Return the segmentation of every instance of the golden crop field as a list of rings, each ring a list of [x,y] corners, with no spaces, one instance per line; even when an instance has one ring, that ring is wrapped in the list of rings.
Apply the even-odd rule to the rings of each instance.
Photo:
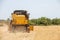
[[[35,30],[37,27],[37,29],[36,32],[37,30],[34,40],[60,40],[60,26],[55,26],[57,25],[53,26],[36,26]]]
[[[25,33],[27,32],[23,33],[22,32],[10,33],[8,30],[8,25],[4,24],[4,26],[0,27],[0,36],[1,40],[60,40],[60,26],[59,25],[57,26],[58,25],[48,26],[34,26],[34,31],[29,32],[31,33]],[[2,33],[2,34],[1,35],[1,33]]]

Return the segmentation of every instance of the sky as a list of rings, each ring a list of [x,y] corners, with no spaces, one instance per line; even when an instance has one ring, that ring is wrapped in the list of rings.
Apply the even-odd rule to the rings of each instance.
[[[12,14],[14,10],[27,10],[28,12],[29,14],[30,12],[30,16],[31,20],[33,17],[34,19],[37,18],[42,17],[55,18],[57,17],[60,18],[60,0],[0,0],[0,19],[4,19],[11,18],[11,12]]]

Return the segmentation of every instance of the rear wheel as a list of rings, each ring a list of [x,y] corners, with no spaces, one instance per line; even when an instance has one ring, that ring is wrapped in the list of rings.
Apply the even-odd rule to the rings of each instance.
[[[12,31],[14,32],[16,27],[17,26],[12,25]]]
[[[30,30],[29,25],[25,25],[26,26],[26,30],[29,34]]]

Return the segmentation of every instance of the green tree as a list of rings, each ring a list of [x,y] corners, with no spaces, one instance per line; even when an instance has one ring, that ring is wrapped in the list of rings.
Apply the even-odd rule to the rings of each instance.
[[[52,20],[48,18],[47,19],[47,24],[50,25],[52,24]]]
[[[30,21],[29,19],[29,24],[31,24],[36,25],[37,23],[37,19],[31,19]]]
[[[60,23],[60,19],[59,18],[56,18],[52,19],[52,24],[57,25],[59,25]]]
[[[48,25],[47,18],[45,17],[41,17],[40,20],[40,24],[47,25]]]

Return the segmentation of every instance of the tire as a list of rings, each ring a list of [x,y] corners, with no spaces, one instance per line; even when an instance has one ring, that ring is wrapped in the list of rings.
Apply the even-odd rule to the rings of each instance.
[[[15,32],[15,30],[16,26],[13,26],[12,24],[12,31]]]
[[[30,30],[29,25],[25,25],[26,26],[26,30],[29,34]]]
[[[30,29],[31,28],[27,27],[27,32],[30,33]]]

